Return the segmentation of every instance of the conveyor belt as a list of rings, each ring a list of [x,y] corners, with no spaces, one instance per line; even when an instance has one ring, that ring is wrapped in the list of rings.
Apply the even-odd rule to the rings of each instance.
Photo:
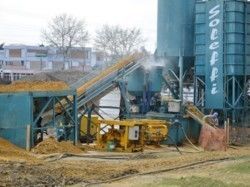
[[[122,59],[116,63],[105,70],[101,72],[96,71],[91,73],[85,77],[84,77],[70,87],[73,89],[76,89],[77,94],[77,98],[78,108],[79,108],[94,100],[99,99],[109,92],[113,90],[117,85],[117,80],[128,74],[132,72],[136,69],[141,66],[141,64],[137,62],[144,56],[141,54],[137,53]],[[67,105],[67,101],[61,101],[61,102],[64,106]],[[68,99],[72,100],[72,97]]]
[[[202,125],[209,125],[213,126],[215,125],[212,120],[208,120],[206,121],[204,120],[205,114],[202,113],[196,106],[192,105],[188,105],[186,111],[186,112],[188,115],[188,116],[192,118],[196,121]]]

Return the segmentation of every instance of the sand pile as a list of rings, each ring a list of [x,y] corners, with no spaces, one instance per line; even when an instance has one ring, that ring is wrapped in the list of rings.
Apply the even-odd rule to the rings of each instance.
[[[42,81],[20,81],[7,85],[0,85],[0,92],[14,92],[31,91],[50,91],[65,90],[69,89],[68,85],[66,83],[59,81],[48,81],[50,82]]]
[[[0,160],[11,161],[26,160],[30,161],[35,160],[29,153],[24,150],[20,148],[19,148],[11,143],[4,139],[0,138]]]
[[[66,153],[79,154],[84,152],[79,148],[75,146],[70,142],[64,142],[66,141],[60,142],[57,141],[53,138],[48,138],[37,145],[32,151],[37,154],[44,154],[61,153]]]

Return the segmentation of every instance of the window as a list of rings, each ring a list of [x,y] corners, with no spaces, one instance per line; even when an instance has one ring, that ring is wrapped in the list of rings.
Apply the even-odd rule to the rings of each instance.
[[[4,73],[3,79],[7,81],[11,81],[11,77],[10,73]]]
[[[19,74],[18,73],[14,73],[13,75],[13,79],[14,81],[19,79]]]
[[[6,65],[13,65],[13,61],[8,61],[7,60]]]

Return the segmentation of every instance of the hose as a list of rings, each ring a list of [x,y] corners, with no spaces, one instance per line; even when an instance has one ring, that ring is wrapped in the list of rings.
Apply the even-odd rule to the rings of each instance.
[[[182,153],[179,149],[175,142],[171,137],[167,135],[167,136],[172,142],[178,152],[182,155]]]
[[[181,129],[186,139],[193,147],[193,148],[199,152],[202,152],[198,147],[194,145],[188,137],[182,125],[180,125],[181,127]]]

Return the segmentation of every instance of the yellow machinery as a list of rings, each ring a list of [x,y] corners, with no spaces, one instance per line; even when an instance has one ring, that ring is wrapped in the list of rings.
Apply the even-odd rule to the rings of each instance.
[[[128,152],[143,151],[144,145],[149,142],[151,143],[154,142],[158,143],[166,138],[168,130],[166,121],[154,120],[126,120],[122,121],[116,120],[100,120],[97,125],[97,144],[98,148],[103,149],[110,151],[126,151]]]
[[[88,122],[88,118],[87,115],[85,115],[81,118],[80,125],[80,134],[81,136],[85,136],[87,133]],[[98,123],[98,116],[96,115],[92,115],[91,118],[90,126],[90,130],[89,130],[91,135],[92,135],[96,134],[96,125],[94,125]]]
[[[144,121],[146,124],[145,140],[147,144],[159,144],[159,143],[167,138],[168,131],[168,127],[171,124],[166,121],[156,120],[141,120]]]

